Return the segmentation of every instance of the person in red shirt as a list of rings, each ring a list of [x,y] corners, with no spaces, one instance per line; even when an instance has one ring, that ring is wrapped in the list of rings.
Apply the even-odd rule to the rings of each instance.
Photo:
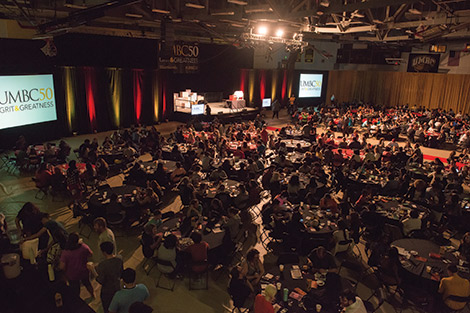
[[[233,156],[236,157],[238,157],[240,159],[245,159],[245,153],[242,151],[240,146],[233,152]]]
[[[35,179],[36,185],[39,188],[48,187],[51,183],[52,174],[48,167],[47,163],[42,163],[37,171],[35,175]]]
[[[254,313],[274,313],[275,311],[274,307],[272,303],[274,301],[276,294],[277,290],[275,286],[271,284],[270,284],[268,285],[267,285],[263,293],[264,294],[259,294],[255,297],[254,308]]]
[[[191,261],[194,263],[201,263],[207,261],[207,257],[209,248],[209,244],[202,240],[202,236],[200,232],[194,231],[190,236],[194,243],[188,247],[184,250],[191,255]],[[208,266],[203,264],[199,264],[197,265],[192,265],[192,270],[195,272],[203,272]]]
[[[263,127],[263,128],[260,134],[262,140],[265,145],[267,144],[269,137],[266,127]]]

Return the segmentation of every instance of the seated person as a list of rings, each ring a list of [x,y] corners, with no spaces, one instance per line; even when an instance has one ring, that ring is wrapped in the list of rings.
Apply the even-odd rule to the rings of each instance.
[[[449,277],[442,278],[440,283],[438,292],[442,294],[442,296],[444,303],[449,309],[454,310],[462,310],[466,306],[467,302],[456,301],[449,299],[449,296],[468,297],[470,296],[470,282],[466,279],[463,278],[458,275],[458,270],[456,265],[449,265],[447,269]]]
[[[238,187],[239,194],[233,199],[233,204],[234,202],[235,207],[241,210],[246,209],[247,205],[248,207],[249,196],[248,191],[247,193],[245,185],[241,184],[239,184]]]
[[[39,188],[46,188],[50,186],[52,182],[52,174],[48,168],[48,164],[46,163],[42,163],[37,171],[36,170],[35,179],[36,187]]]
[[[341,312],[348,313],[367,313],[367,311],[365,307],[363,302],[360,297],[356,296],[353,292],[348,290],[348,291],[343,292],[340,297],[340,304],[343,309]]]
[[[234,306],[242,308],[251,307],[250,301],[250,294],[254,291],[252,286],[250,284],[242,274],[242,270],[239,266],[235,266],[230,273],[230,280],[229,284],[228,291],[234,303]]]
[[[420,218],[419,217],[419,212],[416,210],[412,210],[410,214],[410,217],[407,218],[402,221],[403,233],[405,236],[409,236],[412,231],[416,230],[420,230],[422,226],[422,222]]]
[[[333,198],[332,198],[330,194],[325,194],[323,198],[320,201],[320,209],[326,210],[330,210],[334,214],[339,212],[338,208],[338,204],[336,200]]]
[[[255,249],[248,250],[248,252],[245,259],[242,264],[242,273],[243,275],[255,290],[259,290],[260,286],[260,281],[265,272],[264,267],[260,259],[260,255],[259,251]]]
[[[329,271],[336,271],[337,267],[335,260],[332,254],[328,251],[323,246],[319,246],[311,251],[308,257],[308,262],[312,267],[313,272],[319,271],[321,273],[325,273]]]
[[[340,219],[337,224],[338,224],[338,230],[334,231],[333,234],[333,239],[335,243],[335,247],[333,251],[333,255],[336,255],[337,253],[349,251],[351,247],[351,245],[353,241],[351,238],[346,222],[344,220]]]
[[[149,223],[144,226],[144,232],[142,233],[142,237],[141,241],[143,254],[145,258],[150,258],[154,257],[155,253],[161,242],[161,237],[157,235],[157,229],[156,225],[152,223]]]
[[[218,182],[217,181],[227,180],[226,179],[228,178],[227,173],[221,168],[223,167],[220,167],[213,170],[209,177],[210,180]],[[226,161],[228,161],[227,159]],[[225,161],[224,162],[225,164]]]
[[[266,287],[262,294],[258,294],[255,298],[254,305],[254,313],[274,313],[275,311],[274,307],[272,303],[274,302],[277,291],[276,287],[274,285],[270,284],[266,286]]]
[[[462,239],[459,247],[458,250],[460,253],[460,257],[467,260],[470,260],[470,233],[468,232],[466,233],[465,233]]]
[[[170,178],[170,179],[172,183],[176,183],[179,182],[182,177],[186,175],[186,170],[183,168],[181,163],[180,162],[176,162],[175,167],[176,165],[176,169],[171,173]]]
[[[207,269],[207,264],[202,264],[207,261],[207,257],[209,248],[210,248],[208,243],[202,240],[202,236],[200,232],[194,231],[190,236],[194,243],[188,247],[184,250],[189,253],[191,257],[191,261],[193,264],[191,267],[192,271],[197,272],[202,272]]]
[[[400,284],[401,280],[398,273],[399,268],[401,268],[401,265],[397,248],[393,247],[388,250],[386,255],[380,260],[378,267],[379,269],[378,274],[383,282],[388,285],[392,285],[392,286]]]
[[[158,263],[157,266],[159,270],[163,273],[174,275],[177,273],[177,263],[176,259],[177,251],[176,244],[177,246],[177,237],[173,233],[164,238],[163,243],[159,247],[157,251],[157,256],[159,260],[168,261],[173,265],[169,266]]]

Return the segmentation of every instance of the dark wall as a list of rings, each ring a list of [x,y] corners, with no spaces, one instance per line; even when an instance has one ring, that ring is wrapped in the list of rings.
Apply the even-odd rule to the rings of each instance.
[[[191,74],[174,74],[171,72],[167,73],[168,87],[169,94],[172,104],[173,93],[185,90],[190,89],[198,93],[209,92],[223,92],[224,97],[228,99],[228,95],[236,91],[239,86],[240,69],[253,67],[253,50],[247,49],[239,49],[233,46],[227,46],[203,44],[199,44],[200,51],[199,62],[199,72]]]

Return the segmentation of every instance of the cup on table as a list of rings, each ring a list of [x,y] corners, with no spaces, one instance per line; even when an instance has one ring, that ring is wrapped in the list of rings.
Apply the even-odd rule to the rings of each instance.
[[[426,266],[426,272],[429,273],[430,273],[432,268],[430,267],[432,266]]]
[[[316,307],[316,312],[321,312],[322,306],[321,304],[317,304]]]
[[[280,272],[282,273],[284,269],[284,265],[282,264],[280,264],[279,267]]]
[[[283,285],[279,282],[277,282],[276,285],[277,290],[280,291],[282,286]]]

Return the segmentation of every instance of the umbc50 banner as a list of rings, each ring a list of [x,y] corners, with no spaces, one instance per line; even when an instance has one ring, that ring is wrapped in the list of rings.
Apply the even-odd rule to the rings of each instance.
[[[408,63],[408,67],[407,72],[418,72],[437,73],[439,68],[440,54],[416,54],[410,53]]]
[[[159,50],[159,54],[158,63],[159,69],[173,70],[174,73],[193,73],[198,72],[199,68],[199,57],[200,49],[198,43],[194,42],[190,43],[181,41],[175,41],[172,46],[162,46]]]
[[[53,81],[53,74],[45,75],[33,75],[11,76],[0,76],[0,129],[57,120],[55,97]]]

